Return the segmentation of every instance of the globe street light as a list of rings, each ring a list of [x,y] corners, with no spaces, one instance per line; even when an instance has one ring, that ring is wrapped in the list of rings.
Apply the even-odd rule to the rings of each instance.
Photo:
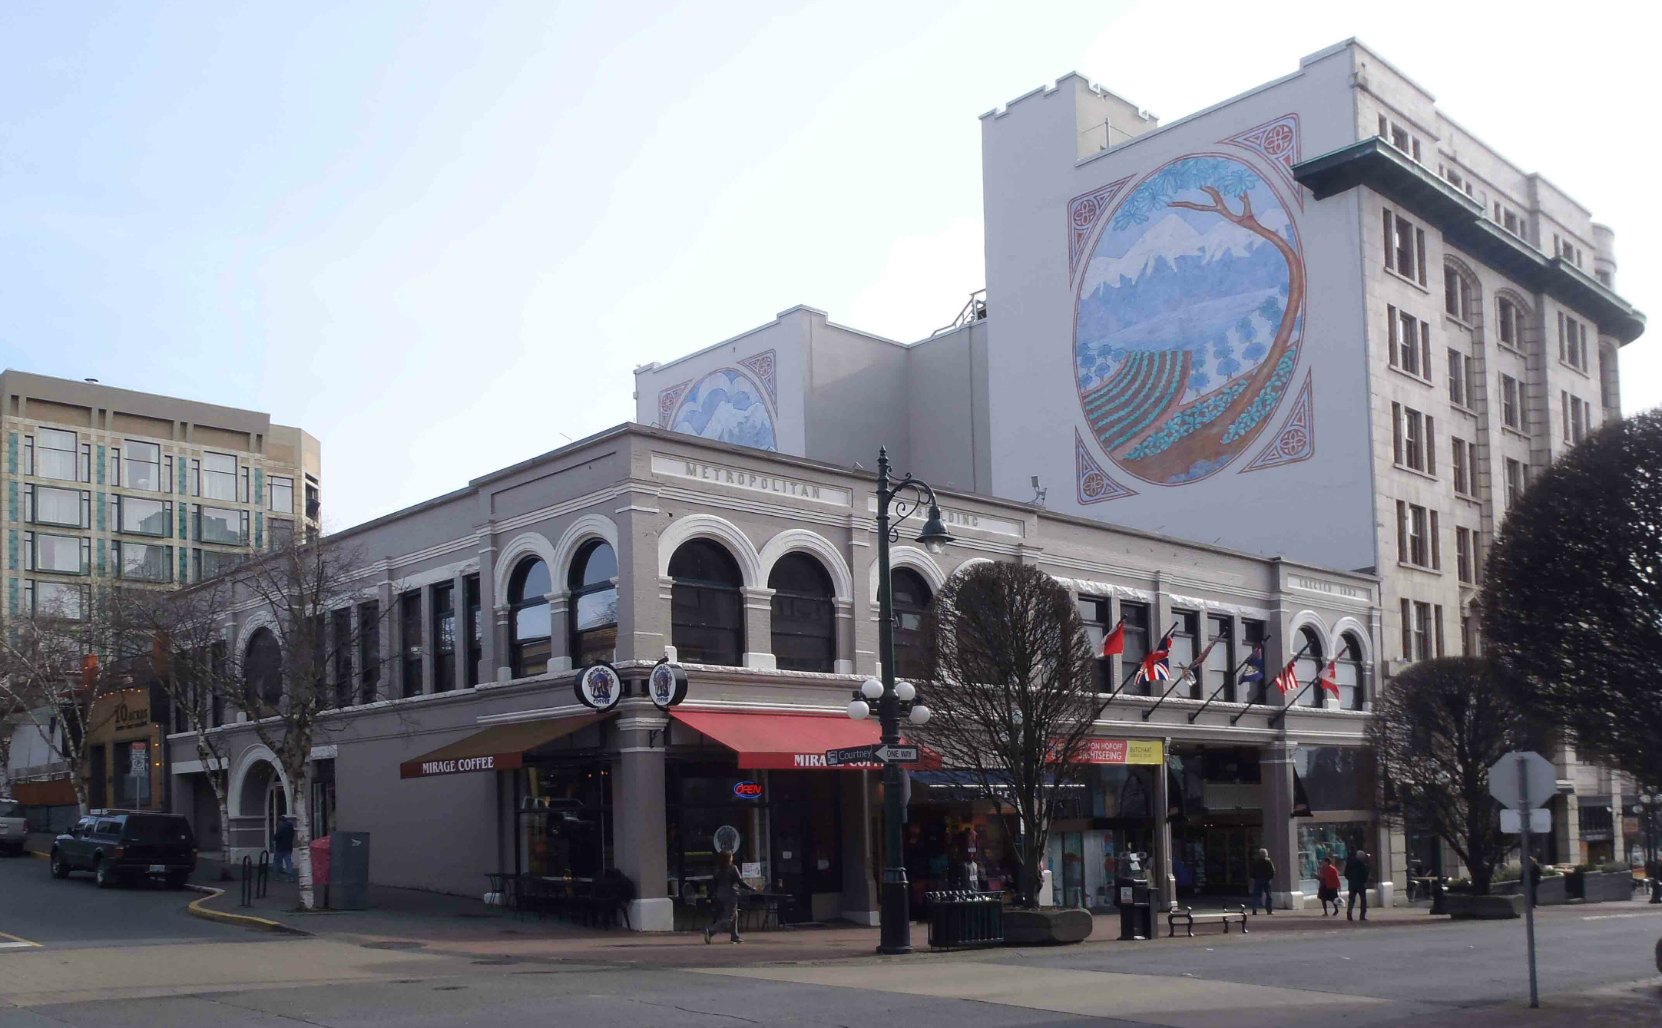
[[[886,448],[881,448],[877,468],[877,519],[880,682],[868,678],[847,711],[856,720],[870,715],[870,701],[877,702],[882,744],[891,747],[899,745],[902,713],[911,724],[921,725],[931,717],[927,706],[914,702],[917,690],[910,682],[895,682],[894,613],[892,600],[890,544],[899,540],[898,525],[920,509],[928,511],[917,540],[932,553],[940,554],[953,539],[942,522],[939,504],[932,486],[908,474],[898,482],[892,482]],[[886,864],[881,881],[879,953],[902,954],[911,952],[908,883],[904,862],[902,829],[904,770],[897,761],[885,761],[883,771]]]

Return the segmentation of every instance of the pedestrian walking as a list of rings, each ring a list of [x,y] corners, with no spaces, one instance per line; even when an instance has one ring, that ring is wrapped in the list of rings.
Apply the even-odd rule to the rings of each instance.
[[[1253,861],[1250,869],[1251,881],[1251,901],[1254,915],[1258,912],[1261,898],[1265,914],[1273,914],[1271,886],[1276,870],[1267,848],[1261,848]]]
[[[296,833],[295,824],[292,818],[285,816],[280,818],[271,838],[272,860],[272,872],[281,878],[293,879],[296,877],[293,861],[293,851]]]
[[[733,855],[727,851],[718,854],[713,886],[713,897],[716,904],[715,917],[704,930],[704,943],[709,944],[716,932],[725,928],[729,933],[730,942],[737,944],[743,942],[737,927],[738,900],[742,893],[754,893],[754,889],[745,882],[733,862]]]
[[[1357,850],[1347,861],[1344,873],[1348,886],[1347,920],[1352,920],[1359,896],[1361,903],[1360,921],[1367,921],[1368,902],[1366,892],[1371,875],[1371,858],[1365,851]]]
[[[1322,904],[1324,916],[1335,916],[1340,912],[1338,902],[1341,878],[1339,870],[1333,857],[1329,854],[1318,869],[1318,897]]]

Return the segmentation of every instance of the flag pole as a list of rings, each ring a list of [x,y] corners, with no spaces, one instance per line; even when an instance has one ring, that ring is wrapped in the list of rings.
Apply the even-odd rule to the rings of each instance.
[[[1325,668],[1319,671],[1316,679],[1310,683],[1306,683],[1295,696],[1293,700],[1284,705],[1280,709],[1270,720],[1267,725],[1272,726],[1284,718],[1287,711],[1297,705],[1298,701],[1311,685],[1320,681],[1321,675],[1325,673]],[[1343,657],[1348,650],[1348,645],[1332,658],[1335,662]],[[1308,648],[1308,642],[1298,656],[1303,656],[1304,649]],[[1294,662],[1299,658],[1295,657]]]
[[[1206,700],[1201,707],[1189,715],[1189,723],[1193,723],[1196,719],[1221,693],[1235,677],[1243,667],[1247,665],[1251,659],[1250,649],[1248,656],[1239,663]],[[1268,643],[1273,636],[1266,636],[1263,640],[1259,640],[1255,645],[1261,646]]]
[[[1148,721],[1177,687],[1188,678],[1194,667],[1200,660],[1202,656],[1196,656],[1182,671],[1162,695],[1154,706],[1142,712],[1142,720]],[[1201,655],[1206,655],[1222,636],[1214,637],[1202,651]]]
[[[1109,695],[1103,704],[1104,708],[1115,699],[1130,681],[1133,675],[1140,670],[1143,661],[1139,661],[1116,688]],[[1174,621],[1170,630],[1161,636],[1162,642],[1166,636],[1174,633],[1179,621]],[[1122,616],[1121,623],[1125,620]],[[1146,660],[1146,654],[1143,659]]]
[[[1299,659],[1303,657],[1309,648],[1310,642],[1307,641],[1287,664],[1281,665],[1281,672],[1285,672],[1286,667],[1295,663]],[[1230,721],[1231,726],[1235,725],[1241,717],[1251,709],[1251,704],[1247,707],[1232,717]],[[1282,710],[1285,711],[1286,707],[1284,705]],[[1266,680],[1266,688],[1268,683]]]

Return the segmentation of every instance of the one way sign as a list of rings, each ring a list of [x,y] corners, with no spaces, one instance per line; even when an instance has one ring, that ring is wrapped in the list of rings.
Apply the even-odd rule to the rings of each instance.
[[[885,763],[915,763],[919,761],[920,755],[919,747],[904,745],[881,745],[872,752],[876,759]]]

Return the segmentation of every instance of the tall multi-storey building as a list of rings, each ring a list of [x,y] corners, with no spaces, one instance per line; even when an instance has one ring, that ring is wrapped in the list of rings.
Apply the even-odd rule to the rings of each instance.
[[[1438,109],[1430,93],[1354,39],[1304,58],[1293,73],[1168,124],[1073,74],[982,116],[987,282],[986,299],[956,326],[910,346],[839,328],[807,309],[678,361],[637,370],[637,418],[681,431],[843,463],[871,460],[880,439],[908,465],[959,486],[1100,520],[1380,575],[1384,676],[1427,656],[1479,652],[1476,603],[1486,554],[1498,526],[1533,476],[1618,410],[1618,349],[1644,331],[1644,317],[1616,293],[1612,231],[1543,176],[1520,169]],[[1576,783],[1600,783],[1563,752],[1552,857],[1578,861],[1592,855],[1579,836],[1578,806],[1620,807],[1619,788],[1577,796]],[[1270,641],[1271,659],[1334,659],[1334,641],[1313,637]],[[1622,851],[1621,819],[1600,818],[1602,850]]]
[[[3,466],[4,591],[0,623],[52,610],[74,617],[88,609],[92,589],[110,583],[151,588],[198,582],[247,552],[268,548],[295,532],[317,530],[320,505],[320,450],[317,440],[299,428],[272,424],[268,414],[8,370],[0,374],[0,438],[5,446]]]

